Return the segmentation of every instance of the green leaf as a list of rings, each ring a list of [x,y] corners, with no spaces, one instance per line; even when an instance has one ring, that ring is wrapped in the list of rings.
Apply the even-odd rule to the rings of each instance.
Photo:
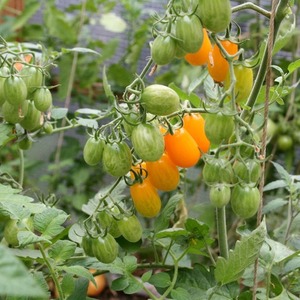
[[[171,283],[171,278],[169,274],[165,272],[160,272],[151,276],[149,283],[155,286],[156,287],[163,288],[167,288]]]
[[[165,206],[161,212],[155,220],[154,225],[154,231],[157,232],[158,232],[165,229],[169,227],[169,222],[172,215],[173,215],[178,203],[182,200],[183,196],[182,194],[178,193],[177,193],[170,198]]]
[[[15,138],[15,134],[13,134],[13,126],[9,124],[0,124],[0,148],[4,146],[10,141]]]
[[[100,24],[103,25],[105,29],[109,31],[114,32],[120,33],[125,31],[127,26],[124,20],[113,12],[109,12],[111,13],[102,14],[101,18],[100,19]]]
[[[187,290],[183,288],[179,287],[177,288],[172,290],[171,293],[172,299],[179,300],[185,300],[190,298],[190,296]]]
[[[81,109],[77,109],[75,112],[76,116],[78,114],[84,114],[89,115],[100,116],[104,114],[100,111],[101,110],[87,108],[83,108]]]
[[[112,281],[112,285],[111,286],[112,290],[117,291],[121,291],[128,287],[129,283],[128,277],[126,276],[122,276]]]
[[[66,240],[59,240],[53,244],[49,249],[48,253],[51,258],[58,262],[63,262],[73,256],[75,252],[76,248],[76,244],[73,242]]]
[[[201,102],[201,100],[196,94],[191,92],[192,93],[187,93],[185,92],[174,84],[175,83],[171,83],[170,85],[169,83],[169,87],[173,89],[178,95],[182,101],[187,100],[189,100],[192,104],[195,107],[199,107]]]
[[[85,127],[96,129],[98,129],[99,126],[97,121],[92,119],[88,119],[82,118],[77,117],[76,119],[77,123]]]
[[[266,225],[264,220],[260,226],[255,229],[252,233],[247,236],[243,236],[240,241],[237,241],[234,250],[230,250],[228,259],[222,258],[224,257],[219,257],[216,263],[215,276],[216,280],[222,284],[222,285],[238,280],[241,276],[247,267],[254,263],[258,256],[261,248],[266,236]]]
[[[266,214],[274,211],[288,204],[288,200],[285,200],[281,198],[275,198],[277,199],[273,199],[266,204],[263,208],[263,214]]]
[[[266,185],[265,185],[263,190],[264,192],[276,189],[284,188],[288,186],[286,182],[287,181],[281,180],[278,180],[271,182]]]
[[[64,230],[64,226],[60,226],[67,220],[68,216],[64,211],[58,210],[54,208],[46,208],[42,213],[36,214],[35,213],[34,220],[34,228],[41,233],[43,237],[48,238],[50,239],[54,237]]]
[[[275,162],[272,162],[272,163],[276,169],[280,176],[287,184],[288,185],[290,185],[292,182],[292,178],[290,174],[279,164]]]
[[[88,279],[88,280],[93,282],[94,284],[95,282],[94,278],[92,274],[92,273],[87,270],[87,269],[82,266],[57,266],[57,269],[60,270],[64,271],[69,274],[75,275],[79,277],[83,277]]]
[[[188,233],[188,231],[184,229],[180,228],[170,228],[168,229],[162,230],[155,234],[155,238],[157,239],[168,238],[175,239],[180,236],[186,236]]]
[[[294,255],[295,251],[292,250],[283,244],[274,240],[271,239],[267,237],[265,241],[268,246],[266,250],[272,257],[272,261],[276,263],[279,263],[289,257],[293,255]]]
[[[63,291],[65,296],[68,296],[72,294],[75,288],[75,284],[74,279],[72,274],[67,273],[63,278],[63,279],[61,283],[61,287]]]
[[[68,112],[68,109],[66,108],[53,108],[51,111],[51,118],[52,118],[56,120],[65,118]]]
[[[141,280],[144,282],[148,282],[150,279],[153,273],[153,272],[154,271],[150,270],[146,272],[141,276]]]
[[[299,68],[300,68],[300,59],[297,60],[289,64],[288,69],[288,70],[290,74],[292,73]]]
[[[79,277],[79,278],[75,280],[75,287],[72,294],[67,298],[67,300],[71,300],[86,299],[90,299],[86,297],[87,288],[88,288],[89,281],[88,279],[83,277]]]
[[[47,294],[28,271],[21,261],[20,261],[12,254],[8,248],[0,244],[0,295],[4,296],[27,297],[42,297],[45,299],[49,298]]]
[[[19,245],[22,247],[24,247],[28,245],[40,242],[45,242],[50,243],[52,242],[42,236],[39,236],[30,231],[19,231],[17,237],[18,235]]]
[[[62,52],[65,53],[77,52],[78,53],[84,53],[84,54],[86,53],[100,55],[100,53],[94,50],[87,48],[79,47],[76,47],[72,48],[62,48]]]
[[[143,289],[143,285],[138,279],[131,275],[131,276],[128,277],[128,283],[129,283],[127,287],[123,290],[124,293],[129,294],[134,294],[142,290]]]

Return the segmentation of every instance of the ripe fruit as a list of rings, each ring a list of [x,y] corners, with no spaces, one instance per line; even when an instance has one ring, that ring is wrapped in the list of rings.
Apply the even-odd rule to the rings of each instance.
[[[209,73],[214,80],[215,82],[219,83],[223,82],[226,78],[229,68],[229,63],[224,57],[218,45],[214,45],[210,54],[209,57],[208,69]],[[238,45],[228,40],[222,40],[220,42],[228,54],[233,55],[237,53],[238,51]]]
[[[96,287],[92,281],[89,282],[87,292],[87,296],[91,297],[95,297],[101,294],[105,288],[107,283],[106,278],[104,274],[102,274],[94,276],[94,279],[96,283]],[[95,270],[90,270],[91,273],[95,273],[97,271]]]
[[[158,65],[165,65],[169,63],[175,58],[176,52],[176,43],[174,39],[170,36],[166,36],[158,35],[155,39],[152,45],[151,50],[151,55],[154,62]]]
[[[212,46],[207,32],[205,28],[203,28],[203,42],[201,46],[196,53],[189,53],[184,56],[185,60],[190,64],[194,66],[200,66],[208,63],[209,59],[209,53],[211,52],[212,48]]]
[[[184,168],[188,168],[196,165],[199,160],[201,155],[196,142],[184,127],[175,130],[173,136],[169,133],[165,135],[165,143],[166,151],[173,163],[178,166]]]
[[[198,113],[193,113],[191,114],[185,114],[183,118],[183,128],[185,128],[194,139],[202,153],[207,153],[210,147],[210,142],[207,137],[205,133],[205,121],[203,117]]]
[[[149,179],[154,187],[162,191],[170,191],[174,190],[178,186],[180,178],[179,170],[169,157],[168,154],[164,153],[159,160],[152,162],[146,162],[146,168],[148,172],[148,176],[147,179]]]
[[[154,85],[147,86],[144,90],[142,94],[141,100],[141,104],[147,112],[155,115],[162,116],[168,115],[177,111],[180,109],[180,100],[178,94],[172,89],[166,86],[158,84],[152,84]]]

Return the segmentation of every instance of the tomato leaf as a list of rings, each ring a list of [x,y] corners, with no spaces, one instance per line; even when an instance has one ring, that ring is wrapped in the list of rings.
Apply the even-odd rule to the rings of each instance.
[[[58,119],[64,119],[62,118],[66,117],[67,113],[68,113],[68,109],[66,108],[53,108],[51,111],[51,116],[52,118],[57,120]]]
[[[122,276],[112,281],[112,285],[111,286],[112,290],[117,291],[121,291],[128,287],[129,283],[128,277],[126,276]]]
[[[299,68],[300,68],[300,59],[297,60],[289,64],[288,69],[288,70],[290,74],[292,73]]]
[[[19,244],[21,247],[25,247],[27,245],[33,244],[39,242],[43,242],[52,243],[49,240],[41,236],[39,236],[30,231],[20,231],[17,236],[18,238]]]
[[[150,270],[146,272],[141,276],[141,280],[144,282],[148,282],[150,279],[153,273],[153,272],[154,271]]]
[[[48,251],[49,257],[53,258],[56,262],[63,262],[71,257],[75,252],[76,248],[76,244],[73,242],[66,240],[59,240],[52,245],[51,246]]]
[[[32,297],[36,298],[40,297],[44,299],[49,297],[48,293],[40,286],[28,271],[22,262],[17,259],[11,252],[8,248],[0,244],[0,295],[4,296],[27,297]]]
[[[166,238],[176,239],[178,237],[182,236],[186,236],[188,233],[188,231],[184,229],[180,228],[170,228],[161,231],[155,234],[155,238],[157,239]]]
[[[171,283],[171,278],[169,274],[165,272],[160,272],[151,276],[149,283],[157,287],[163,288],[167,288]]]
[[[171,293],[172,299],[179,300],[184,300],[189,299],[189,295],[190,296],[187,290],[183,288],[179,287],[177,288],[172,290]]]
[[[94,283],[95,283],[94,277],[93,277],[92,273],[87,270],[87,269],[82,266],[57,266],[57,269],[63,271],[64,271],[69,274],[75,275],[77,276],[86,278]]]
[[[143,289],[143,285],[138,279],[131,275],[132,276],[128,276],[128,283],[129,283],[127,287],[122,291],[127,294],[134,294],[142,290]]]
[[[91,128],[98,129],[99,126],[97,121],[92,119],[88,119],[82,118],[77,117],[76,119],[78,124],[79,124],[85,127]]]
[[[0,124],[0,147],[4,146],[10,141],[15,138],[15,134],[13,134],[13,126],[8,124]]]
[[[223,285],[235,281],[240,278],[243,273],[247,267],[254,263],[258,256],[261,248],[266,236],[266,225],[264,220],[260,226],[255,229],[252,233],[247,236],[243,236],[240,241],[237,241],[234,250],[230,250],[228,259],[222,258],[224,257],[219,257],[216,263],[215,276],[216,280]]]

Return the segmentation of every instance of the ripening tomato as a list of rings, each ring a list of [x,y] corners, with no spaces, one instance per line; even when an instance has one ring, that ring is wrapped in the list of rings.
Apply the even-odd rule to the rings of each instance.
[[[138,212],[143,216],[149,218],[155,217],[160,211],[161,207],[161,200],[157,190],[152,184],[150,180],[147,178],[140,183],[136,183],[131,186],[130,187],[130,193],[135,207]]]
[[[18,62],[14,63],[14,65],[15,69],[19,71],[23,68],[24,64],[21,62]],[[22,59],[24,62],[28,63],[30,62],[32,58],[32,54],[26,54],[28,55],[24,55],[24,59]]]
[[[199,160],[201,156],[198,146],[196,142],[186,129],[184,127],[175,130],[173,136],[169,133],[164,136],[165,140],[165,148],[167,153],[173,162],[178,166],[184,168],[188,168],[196,165]]]
[[[211,52],[212,48],[212,46],[207,32],[205,28],[203,28],[203,41],[201,46],[197,52],[193,53],[189,53],[184,56],[185,60],[190,64],[194,66],[198,66],[203,65],[208,63],[209,59],[209,53]]]
[[[93,297],[97,296],[101,294],[105,288],[107,283],[106,278],[104,274],[102,274],[94,276],[94,279],[96,283],[96,287],[95,284],[91,281],[89,282],[87,291],[87,295],[91,297]],[[89,270],[92,274],[96,272],[97,271],[92,269],[90,270]]]
[[[210,51],[209,58],[208,69],[209,73],[214,80],[215,82],[220,83],[224,81],[227,75],[229,68],[229,64],[222,54],[219,47],[216,45],[214,45],[211,52]],[[223,47],[227,52],[228,54],[233,55],[237,53],[238,51],[238,45],[228,40],[224,40],[220,41]]]
[[[201,152],[204,153],[208,152],[208,151],[210,147],[210,142],[207,137],[205,133],[205,121],[203,117],[198,113],[194,113],[190,114],[185,114],[183,118],[183,128],[185,128],[193,138],[196,142]]]
[[[146,162],[146,166],[148,173],[148,177],[153,185],[153,186],[162,191],[170,191],[174,190],[178,186],[180,178],[179,170],[169,157],[165,152],[160,159],[154,162]]]

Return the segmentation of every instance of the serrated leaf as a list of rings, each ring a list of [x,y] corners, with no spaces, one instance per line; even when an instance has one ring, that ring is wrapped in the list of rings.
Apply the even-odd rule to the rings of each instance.
[[[172,290],[171,293],[172,299],[177,300],[185,300],[190,298],[190,296],[187,290],[180,287],[177,288]]]
[[[75,252],[76,248],[76,244],[73,242],[66,240],[59,240],[56,242],[50,247],[48,252],[49,256],[57,262],[63,262],[73,256]]]
[[[128,279],[128,283],[129,283],[127,287],[123,290],[124,293],[129,294],[134,294],[142,290],[143,289],[143,285],[138,278],[136,278],[133,276],[129,276]]]
[[[67,220],[68,216],[64,211],[58,210],[54,208],[46,208],[42,213],[36,214],[35,213],[34,220],[34,228],[41,233],[44,238],[50,239],[54,237],[64,230],[64,226],[60,226]]]
[[[179,97],[182,101],[187,100],[189,100],[192,104],[195,107],[199,107],[200,105],[201,100],[200,99],[195,93],[187,93],[185,92],[173,83],[172,83],[168,85],[171,88],[177,93]]]
[[[33,297],[37,298],[39,297],[47,299],[47,294],[28,271],[22,262],[17,259],[10,251],[8,248],[0,244],[0,295],[4,296],[27,297]]]
[[[94,278],[92,274],[92,273],[87,270],[87,269],[82,266],[57,266],[57,269],[64,271],[69,274],[75,275],[79,277],[83,277],[88,279],[88,280],[93,282],[94,284],[95,282]]]
[[[154,271],[150,270],[146,272],[141,276],[141,280],[144,282],[148,282],[150,279],[153,273],[153,272]]]
[[[272,254],[273,262],[278,263],[282,262],[284,260],[289,257],[290,257],[295,254],[295,251],[292,250],[283,244],[274,240],[270,239],[271,238],[266,238],[265,242],[266,242],[270,249],[268,250],[272,252]]]
[[[101,116],[103,114],[100,110],[87,108],[83,108],[81,109],[77,109],[75,112],[75,114],[84,114],[88,115]]]
[[[292,180],[291,175],[279,164],[275,162],[272,162],[272,163],[276,169],[280,176],[287,184],[287,185],[291,184]]]
[[[134,256],[125,256],[124,258],[123,256],[123,261],[125,268],[128,273],[131,273],[135,271],[136,270],[138,265],[137,264],[137,258]]]
[[[251,234],[247,236],[243,236],[240,241],[237,241],[234,250],[230,250],[228,259],[222,258],[224,257],[219,257],[216,263],[215,276],[216,280],[223,285],[235,281],[240,278],[243,273],[247,267],[254,263],[258,256],[261,248],[266,236],[266,225],[264,220]]]
[[[168,238],[175,239],[180,236],[186,236],[188,233],[188,231],[184,229],[180,228],[170,228],[161,231],[155,234],[155,238],[157,239]]]
[[[40,242],[44,242],[51,243],[51,241],[47,239],[42,236],[39,236],[30,231],[19,231],[17,237],[18,235],[19,245],[23,247],[24,247],[28,245]]]
[[[129,281],[127,276],[122,276],[112,281],[112,285],[111,286],[112,290],[117,291],[121,291],[125,289],[129,285]]]
[[[66,108],[53,108],[51,111],[51,118],[55,119],[56,120],[62,119],[65,118],[68,112],[68,109]]]
[[[61,283],[61,287],[63,291],[65,296],[68,296],[72,294],[75,288],[75,283],[74,281],[73,274],[67,273],[63,278],[62,282]]]
[[[99,128],[98,122],[96,120],[92,119],[88,119],[77,117],[76,119],[77,123],[81,125],[82,126],[90,128],[97,129]]]
[[[278,208],[282,208],[281,207],[288,204],[288,200],[285,200],[281,198],[275,198],[277,199],[273,199],[265,205],[264,204],[263,210],[263,214],[266,214],[278,209]]]

